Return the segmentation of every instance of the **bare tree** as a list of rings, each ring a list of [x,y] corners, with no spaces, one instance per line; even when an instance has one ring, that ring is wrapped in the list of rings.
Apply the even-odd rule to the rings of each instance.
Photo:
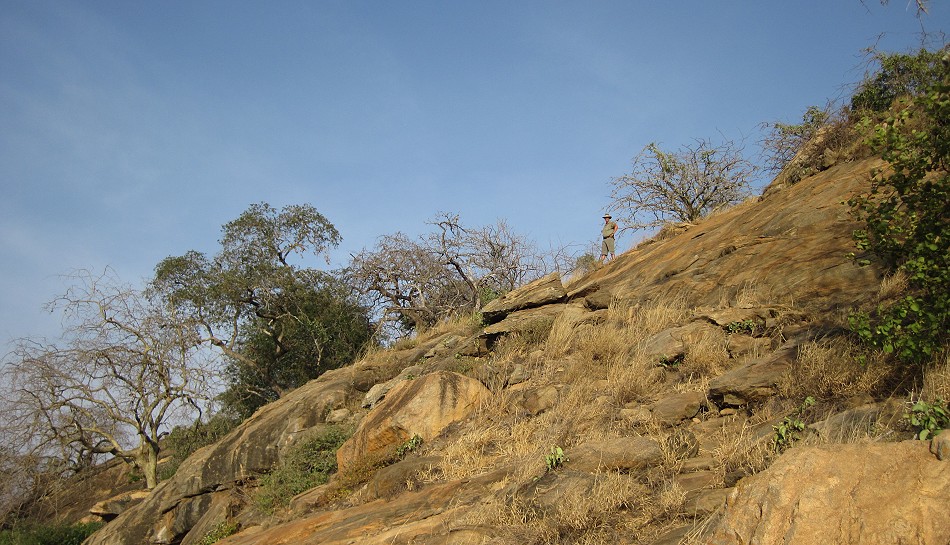
[[[434,229],[415,240],[401,233],[379,237],[375,248],[354,255],[348,269],[350,278],[371,300],[371,305],[384,317],[398,317],[411,330],[430,325],[457,312],[478,310],[484,301],[507,292],[544,274],[549,264],[530,240],[514,232],[503,219],[489,226],[469,227],[464,225],[457,214],[440,213],[428,224]]]
[[[663,152],[654,142],[648,145],[632,160],[633,172],[613,179],[610,209],[616,211],[624,229],[638,229],[655,227],[669,221],[694,222],[719,206],[737,202],[749,194],[749,183],[757,168],[742,157],[740,149],[731,140],[717,146],[706,140],[697,140],[695,144],[673,153]]]
[[[541,276],[543,264],[536,247],[523,236],[514,232],[503,219],[494,224],[476,228],[467,228],[462,225],[458,214],[441,212],[429,223],[438,229],[426,237],[430,247],[443,265],[454,270],[470,289],[468,304],[473,310],[480,310],[482,299],[505,293],[526,282]]]
[[[373,251],[365,249],[353,256],[347,270],[349,279],[367,297],[369,305],[379,313],[381,326],[390,323],[394,320],[402,322],[407,329],[419,329],[437,322],[439,318],[457,311],[467,303],[466,288],[461,278],[445,269],[432,250],[426,246],[422,240],[414,240],[402,233],[380,236]]]
[[[19,339],[4,370],[5,397],[4,428],[20,431],[24,453],[55,458],[72,469],[91,463],[96,456],[109,454],[133,464],[143,472],[148,489],[156,486],[159,442],[170,419],[195,415],[211,395],[209,381],[215,371],[200,348],[196,329],[188,320],[159,305],[155,305],[139,291],[120,283],[111,270],[100,275],[80,271],[73,279],[77,283],[49,306],[62,311],[66,328],[61,345],[27,339]]]

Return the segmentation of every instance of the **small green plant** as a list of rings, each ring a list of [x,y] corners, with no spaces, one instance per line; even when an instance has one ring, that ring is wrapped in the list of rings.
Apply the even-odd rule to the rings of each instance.
[[[802,418],[803,413],[816,402],[813,397],[808,396],[799,407],[794,415],[786,416],[781,423],[772,426],[775,433],[772,440],[773,444],[777,450],[783,450],[791,445],[800,438],[800,434],[805,428],[805,424]]]
[[[197,540],[196,545],[212,545],[225,538],[235,534],[239,529],[239,525],[235,523],[226,521],[222,521],[206,534],[198,541]]]
[[[414,435],[404,443],[396,448],[396,455],[398,458],[402,458],[419,448],[422,445],[423,441],[422,437],[418,435]]]
[[[667,368],[673,368],[677,367],[684,362],[685,358],[685,354],[678,354],[671,357],[664,357],[659,360],[659,366]]]
[[[758,322],[752,319],[746,319],[746,320],[730,322],[725,327],[726,331],[731,334],[740,333],[747,333],[751,335],[755,334],[759,326]]]
[[[905,415],[906,420],[915,428],[916,436],[919,440],[925,440],[939,433],[941,430],[950,428],[950,404],[946,403],[941,399],[937,399],[933,404],[928,403],[922,400],[916,401]]]
[[[272,514],[278,509],[287,506],[293,496],[327,482],[330,475],[337,470],[336,452],[350,435],[350,431],[339,426],[327,426],[323,431],[303,441],[289,449],[271,472],[261,477],[254,499],[259,509],[265,513]]]
[[[544,457],[546,466],[548,471],[553,471],[561,467],[565,461],[569,461],[562,448],[558,446],[552,446],[549,454]]]

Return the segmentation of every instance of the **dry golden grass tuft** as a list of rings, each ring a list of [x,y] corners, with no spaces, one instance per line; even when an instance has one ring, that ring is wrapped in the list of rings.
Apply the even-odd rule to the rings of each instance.
[[[906,274],[903,270],[897,270],[894,274],[886,276],[882,279],[879,287],[878,298],[881,301],[887,301],[892,300],[906,292],[908,285],[908,278]]]
[[[684,375],[692,375],[703,377],[716,376],[727,370],[729,363],[730,356],[727,348],[728,344],[728,337],[724,331],[718,329],[704,332],[700,337],[690,344],[687,348],[684,359],[679,368]]]
[[[878,395],[889,382],[895,371],[893,366],[881,354],[868,354],[864,364],[858,363],[858,357],[862,352],[861,348],[845,337],[838,337],[819,341],[807,343],[801,346],[797,361],[779,383],[779,393],[784,397],[798,399],[811,396],[821,399],[842,398]]]
[[[950,401],[950,349],[943,354],[942,360],[938,359],[934,364],[926,368],[923,375],[922,383],[921,398],[930,402],[933,402],[939,399],[946,401]]]
[[[768,467],[776,454],[771,441],[773,435],[769,423],[776,415],[766,406],[763,410],[748,420],[735,422],[731,425],[724,426],[714,434],[714,440],[718,446],[712,449],[712,455],[718,462],[718,466],[723,473],[736,472],[745,475],[752,475]]]
[[[612,472],[604,472],[596,475],[592,488],[580,487],[568,487],[560,496],[544,498],[543,505],[518,493],[519,489],[529,484],[529,480],[539,478],[535,475],[521,480],[512,480],[504,484],[508,493],[493,497],[467,513],[456,523],[461,526],[474,525],[508,529],[519,536],[521,543],[550,545],[568,542],[578,544],[599,544],[616,542],[622,521],[618,513],[637,505],[649,505],[650,490],[633,476]]]

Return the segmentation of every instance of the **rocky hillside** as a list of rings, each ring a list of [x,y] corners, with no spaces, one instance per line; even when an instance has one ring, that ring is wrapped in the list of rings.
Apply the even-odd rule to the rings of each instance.
[[[846,198],[864,187],[874,160],[837,165],[788,187],[771,187],[764,195],[693,225],[676,226],[587,276],[565,284],[556,276],[546,277],[486,306],[481,324],[460,321],[321,377],[262,409],[221,441],[198,451],[147,497],[124,502],[118,516],[88,540],[92,545],[203,544],[217,532],[232,535],[216,542],[231,545],[315,544],[439,544],[914,543],[940,545],[950,544],[950,436],[916,442],[901,418],[909,392],[950,399],[950,372],[945,364],[923,375],[905,372],[873,357],[860,366],[843,327],[849,309],[892,296],[899,285],[844,257],[853,250]],[[256,500],[263,477],[301,444],[330,430],[347,430],[348,437],[336,451],[337,470],[330,479],[269,510]]]

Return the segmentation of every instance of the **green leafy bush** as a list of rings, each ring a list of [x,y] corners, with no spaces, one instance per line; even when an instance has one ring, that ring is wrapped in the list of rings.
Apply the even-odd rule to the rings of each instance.
[[[170,459],[159,468],[159,474],[160,480],[168,479],[175,473],[182,462],[201,447],[214,443],[223,437],[232,430],[240,423],[240,419],[222,414],[217,414],[206,422],[197,422],[189,426],[176,426],[164,440],[163,448],[172,452]]]
[[[197,542],[197,545],[212,545],[225,538],[235,534],[239,530],[239,526],[236,523],[224,521],[217,525]]]
[[[328,481],[331,474],[337,470],[336,452],[350,435],[351,431],[339,426],[328,426],[320,432],[291,447],[272,471],[260,479],[258,489],[255,495],[255,503],[264,513],[274,513],[277,509],[287,506],[291,498],[296,495]]]
[[[80,545],[89,536],[102,527],[103,523],[79,523],[71,525],[63,524],[37,525],[26,528],[0,531],[0,545]]]
[[[950,428],[950,404],[944,403],[942,399],[939,399],[933,404],[920,400],[914,403],[909,411],[905,416],[908,422],[913,426],[916,433],[916,437],[920,440],[924,440],[940,432],[941,430]]]
[[[940,82],[943,75],[942,57],[946,54],[946,50],[932,52],[922,49],[913,54],[873,52],[873,60],[879,67],[859,85],[851,100],[852,111],[875,112],[883,112],[889,109],[898,97],[920,95],[935,84]]]
[[[861,340],[888,353],[893,353],[902,361],[916,364],[931,360],[935,354],[945,347],[950,326],[950,175],[950,55],[943,57],[940,81],[925,89],[899,112],[890,115],[873,129],[870,144],[892,167],[875,173],[870,193],[856,197],[849,202],[856,217],[866,223],[866,228],[853,233],[857,247],[878,256],[887,269],[904,271],[909,279],[908,293],[896,302],[878,305],[871,313],[856,313],[849,318],[851,327]]]

